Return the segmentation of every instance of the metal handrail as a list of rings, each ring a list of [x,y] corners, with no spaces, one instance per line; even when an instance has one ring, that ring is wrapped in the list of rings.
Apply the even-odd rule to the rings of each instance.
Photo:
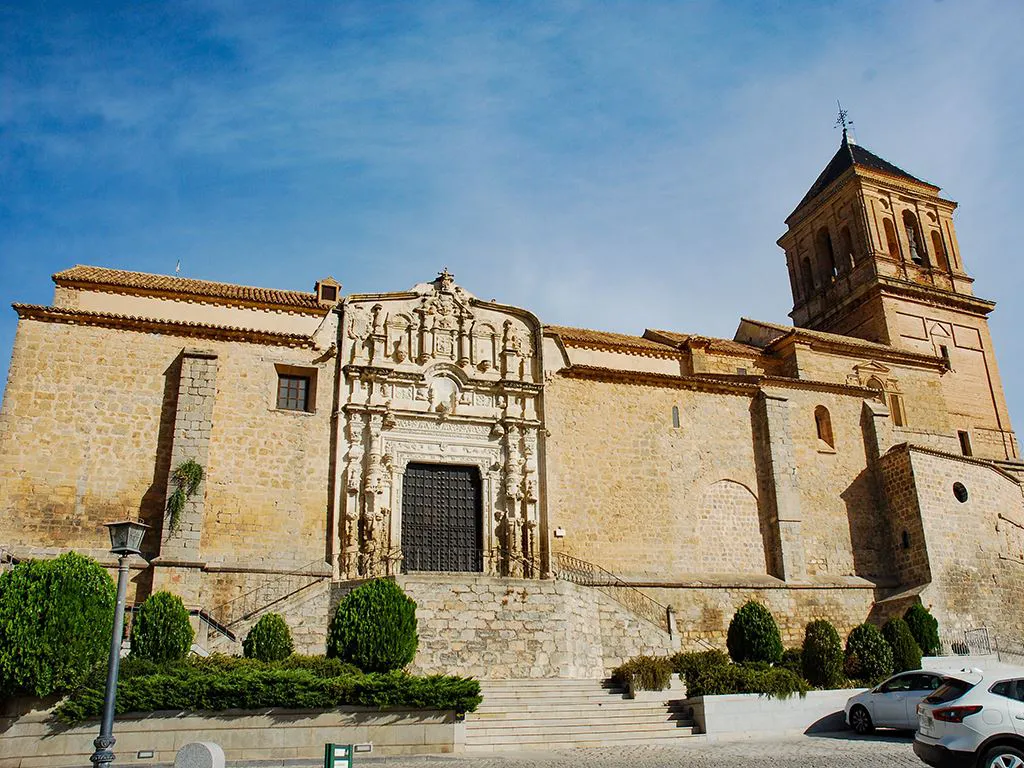
[[[284,599],[289,596],[329,577],[326,573],[318,575],[308,572],[315,567],[324,565],[324,558],[319,558],[293,571],[276,575],[276,578],[268,579],[253,589],[219,605],[205,613],[221,626],[227,628]],[[247,605],[260,602],[259,595],[279,586],[287,580],[297,577],[307,577],[310,581],[282,594],[278,594],[253,608],[245,609]],[[243,610],[237,611],[236,606],[241,606]]]
[[[655,625],[672,636],[674,631],[671,607],[662,604],[603,567],[562,552],[555,553],[557,564],[556,578],[583,586],[597,588],[639,617]]]

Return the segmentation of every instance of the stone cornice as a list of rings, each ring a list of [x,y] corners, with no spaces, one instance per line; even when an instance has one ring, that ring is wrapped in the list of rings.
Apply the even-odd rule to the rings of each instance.
[[[797,343],[805,345],[814,350],[833,354],[865,356],[874,359],[903,364],[944,370],[945,366],[938,357],[865,342],[861,343],[851,337],[849,341],[823,338],[812,331],[806,333],[803,329],[795,328],[767,345],[766,349],[775,352]]]
[[[895,293],[913,298],[919,301],[933,306],[946,307],[953,307],[982,317],[986,316],[994,310],[996,303],[992,301],[964,294],[955,293],[930,286],[923,286],[919,284],[890,277],[878,275],[878,284],[873,290],[879,293]]]
[[[988,469],[1018,485],[1021,485],[1019,478],[1010,472],[998,466],[992,461],[983,458],[966,456],[911,443],[900,443],[889,449],[885,455],[896,454],[901,452],[908,453],[912,452],[924,454]]]
[[[757,384],[744,380],[751,377],[738,377],[731,381],[706,378],[698,376],[685,376],[580,365],[573,365],[558,371],[558,375],[563,377],[651,386],[657,386],[718,392],[729,394],[752,396],[758,392]]]
[[[314,342],[311,337],[301,334],[183,321],[158,319],[109,313],[93,312],[63,308],[16,303],[12,305],[20,319],[25,319],[74,325],[85,325],[143,332],[280,346],[314,348]]]

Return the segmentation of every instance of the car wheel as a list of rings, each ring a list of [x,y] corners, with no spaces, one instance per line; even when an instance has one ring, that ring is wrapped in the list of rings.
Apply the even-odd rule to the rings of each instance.
[[[1024,768],[1024,752],[1017,748],[1009,746],[998,746],[991,749],[986,753],[982,765],[986,768]]]
[[[851,726],[856,733],[862,735],[868,734],[872,732],[874,728],[870,715],[865,707],[857,705],[850,711],[850,722]]]

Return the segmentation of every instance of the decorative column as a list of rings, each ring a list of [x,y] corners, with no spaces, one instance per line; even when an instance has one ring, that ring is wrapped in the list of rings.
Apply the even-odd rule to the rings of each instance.
[[[349,447],[346,464],[345,475],[343,513],[340,523],[342,527],[341,534],[343,561],[341,569],[347,578],[353,578],[358,575],[359,543],[360,497],[363,475],[363,450],[364,416],[360,413],[349,414],[346,432]]]

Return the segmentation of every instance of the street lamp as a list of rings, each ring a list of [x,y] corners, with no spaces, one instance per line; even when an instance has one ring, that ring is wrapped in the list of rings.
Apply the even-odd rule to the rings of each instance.
[[[110,537],[112,553],[118,556],[118,583],[113,632],[111,639],[103,712],[99,736],[93,741],[96,750],[90,759],[95,766],[109,766],[113,761],[115,756],[111,749],[115,742],[112,732],[120,657],[120,650],[123,631],[128,575],[128,560],[133,555],[139,555],[142,539],[149,526],[136,521],[127,520],[119,522],[106,524]]]

